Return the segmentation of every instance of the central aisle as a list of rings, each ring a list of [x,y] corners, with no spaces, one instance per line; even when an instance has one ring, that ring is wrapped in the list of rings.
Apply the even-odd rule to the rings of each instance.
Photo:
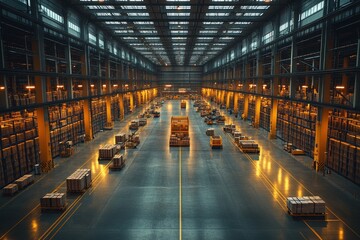
[[[302,220],[296,221],[285,212],[282,193],[289,195],[297,195],[300,188],[303,194],[308,194],[299,183],[270,156],[271,146],[262,145],[262,154],[255,161],[240,152],[233,144],[231,138],[223,133],[222,126],[214,126],[215,133],[223,137],[223,150],[212,150],[209,145],[209,137],[204,133],[208,127],[192,106],[192,102],[188,101],[186,109],[180,109],[180,101],[166,101],[161,110],[161,117],[153,119],[140,131],[141,143],[135,150],[126,150],[127,164],[122,171],[105,173],[90,191],[56,234],[55,239],[167,239],[296,239],[319,239],[319,236],[325,234],[328,239],[338,239],[337,233],[322,230],[322,222],[307,222]],[[174,115],[188,115],[190,120],[190,147],[169,148],[170,118]],[[344,227],[345,236],[354,236]],[[333,229],[337,229],[340,223],[334,222]],[[275,153],[280,154],[278,149],[274,149]],[[297,165],[293,168],[303,169]]]

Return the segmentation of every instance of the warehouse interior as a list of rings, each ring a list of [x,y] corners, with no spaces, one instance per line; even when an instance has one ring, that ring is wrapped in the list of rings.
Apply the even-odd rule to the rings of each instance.
[[[40,0],[0,0],[0,190],[0,239],[97,239],[105,237],[116,239],[360,239],[360,90],[360,1],[355,0]]]

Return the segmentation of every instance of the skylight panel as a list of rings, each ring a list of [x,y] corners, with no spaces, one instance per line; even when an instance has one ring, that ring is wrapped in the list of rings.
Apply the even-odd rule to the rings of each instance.
[[[170,21],[169,24],[178,25],[188,25],[189,22],[187,21]]]
[[[99,13],[96,13],[97,16],[112,16],[111,13],[97,12]]]
[[[244,13],[243,17],[244,16],[261,16],[264,14],[262,13]]]
[[[229,13],[220,12],[216,13],[211,13],[207,12],[206,15],[207,16],[229,16]]]
[[[216,10],[231,10],[235,7],[233,6],[218,6],[210,5],[208,9],[211,10],[215,9]]]
[[[239,22],[235,22],[234,25],[247,25],[251,24],[251,22],[241,21],[237,21]]]
[[[128,34],[132,34],[134,31],[130,29],[131,30],[115,30],[114,32],[118,34],[125,34],[123,33]]]
[[[157,31],[155,30],[140,30],[140,33],[145,34],[157,34]]]
[[[131,6],[121,6],[122,9],[132,10],[136,9],[140,10],[138,9],[146,9],[146,6],[142,6],[135,5]]]
[[[117,24],[124,24],[122,22],[118,21],[105,21],[105,23],[110,25]],[[126,22],[125,23],[126,25]]]
[[[198,37],[199,40],[211,40],[214,38],[212,37]]]
[[[191,9],[191,6],[186,6],[183,5],[179,6],[166,6],[164,7],[168,10],[180,10]]]
[[[224,23],[222,22],[205,22],[202,24],[209,25],[220,25]]]
[[[190,12],[185,12],[187,13],[181,12],[173,12],[175,13],[168,12],[167,15],[171,17],[174,16],[190,16]]]
[[[111,5],[90,5],[86,7],[89,7],[87,8],[92,10],[101,9],[115,9],[115,7]]]
[[[143,25],[152,25],[155,23],[152,21],[134,21],[134,24]]]
[[[215,34],[219,31],[216,30],[200,30],[200,34]]]
[[[159,40],[161,38],[157,37],[146,37],[147,40]]]
[[[239,34],[243,31],[241,30],[228,30],[227,33],[230,34]]]
[[[124,40],[136,40],[138,38],[132,37],[123,37]]]
[[[171,33],[174,34],[186,34],[189,32],[186,30],[171,30]]]
[[[141,13],[130,13],[130,12],[126,14],[129,16],[138,16],[145,17],[149,16],[149,13],[145,12]]]

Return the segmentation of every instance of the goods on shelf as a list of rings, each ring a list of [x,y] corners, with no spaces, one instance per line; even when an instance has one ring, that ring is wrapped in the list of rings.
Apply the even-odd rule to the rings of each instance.
[[[209,136],[214,136],[215,132],[214,134],[214,128],[210,128],[206,130],[206,135]]]
[[[106,144],[102,146],[100,146],[99,151],[99,155],[98,159],[101,160],[111,160],[117,152],[117,148],[116,145],[112,144]]]
[[[66,179],[67,187],[67,191],[70,192],[83,192],[83,191],[91,186],[92,179],[91,176],[91,170],[89,169],[78,169]]]
[[[210,136],[210,144],[211,148],[222,148],[222,140],[221,136]]]
[[[259,153],[260,151],[260,150],[257,143],[253,140],[239,140],[239,141],[238,145],[241,151],[245,153]]]
[[[105,99],[97,98],[96,99],[92,99],[91,104],[91,110],[92,124],[93,134],[95,134],[103,129],[105,125],[106,121],[106,102],[103,100]]]
[[[66,207],[66,202],[65,193],[48,193],[40,199],[40,206],[42,210],[64,210]]]
[[[170,142],[170,146],[190,146],[189,129],[189,120],[187,116],[172,116],[171,119],[171,131]]]
[[[18,185],[18,188],[19,190],[22,189],[31,184],[34,183],[34,176],[31,174],[27,174],[23,176],[16,180],[15,181],[14,183]]]
[[[113,157],[112,162],[112,163],[109,168],[114,170],[123,168],[125,164],[125,160],[122,154],[117,154]]]
[[[26,111],[21,114],[20,112],[13,112],[1,115],[0,130],[0,188],[12,182],[16,179],[33,170],[34,164],[39,160],[39,142],[37,134],[37,123],[36,112],[26,112]]]
[[[288,211],[290,215],[299,216],[303,216],[324,215],[326,211],[326,206],[324,201],[318,196],[305,196],[301,197],[288,197],[286,201]]]
[[[11,196],[18,192],[18,185],[14,183],[10,183],[12,184],[9,184],[3,188],[3,195]]]

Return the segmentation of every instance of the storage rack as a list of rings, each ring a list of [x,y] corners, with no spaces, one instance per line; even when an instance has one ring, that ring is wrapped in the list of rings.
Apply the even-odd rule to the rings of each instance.
[[[34,165],[39,161],[39,143],[37,127],[36,111],[33,112],[25,112],[21,115],[20,112],[14,112],[0,116],[1,122],[0,134],[1,138],[0,147],[0,188],[20,177],[33,170]]]
[[[111,109],[112,117],[112,121],[119,121],[121,119],[120,112],[119,102],[119,98],[118,96],[114,96],[112,97],[111,98]]]
[[[97,99],[92,99],[91,103],[92,117],[92,122],[93,134],[95,134],[102,130],[106,123],[106,102],[101,98],[95,98]]]
[[[251,120],[255,118],[255,96],[249,96],[248,114],[248,119]]]
[[[269,99],[263,98],[261,101],[260,118],[260,127],[261,127],[268,131],[270,130],[270,118],[271,104],[271,100]]]
[[[84,125],[83,106],[79,103],[71,103],[58,106],[49,107],[49,114],[50,134],[52,157],[56,157],[60,155],[61,149],[61,143],[68,141],[72,141],[73,144],[77,144],[81,141],[81,137],[84,133]]]
[[[169,145],[172,146],[190,146],[189,129],[189,118],[186,116],[172,116],[171,119],[171,130],[170,141]]]
[[[317,108],[310,105],[280,100],[278,104],[278,112],[277,133],[278,137],[282,139],[287,142],[290,142],[296,148],[303,150],[309,156],[313,157],[314,144],[315,140],[315,125]]]
[[[329,130],[328,137],[329,135],[328,148],[327,163],[328,167],[341,174],[352,181],[358,184],[360,183],[360,114],[358,113],[347,111],[338,111],[334,109],[331,114],[329,118]]]

